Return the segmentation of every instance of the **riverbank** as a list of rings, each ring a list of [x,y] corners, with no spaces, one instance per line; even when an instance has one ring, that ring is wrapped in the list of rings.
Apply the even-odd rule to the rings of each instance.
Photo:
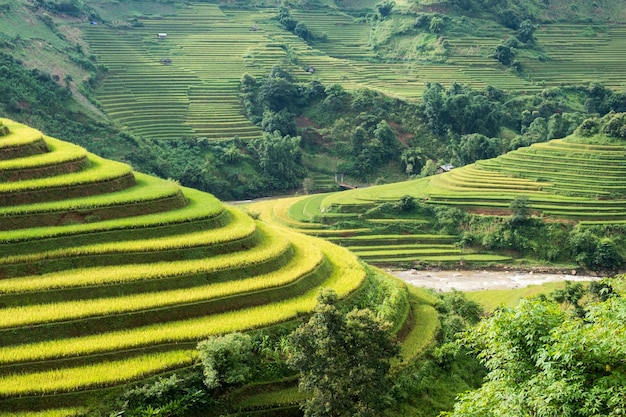
[[[539,285],[549,282],[576,281],[590,281],[602,279],[600,277],[567,273],[552,273],[529,271],[515,271],[511,270],[495,271],[477,270],[447,271],[406,270],[402,271],[390,271],[391,274],[412,285],[430,288],[440,291],[448,291],[457,290],[466,292],[473,291],[522,288],[532,285]]]

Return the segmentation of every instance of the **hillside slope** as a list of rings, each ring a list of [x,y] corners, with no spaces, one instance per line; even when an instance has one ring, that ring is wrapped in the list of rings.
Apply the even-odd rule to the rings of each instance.
[[[0,119],[0,324],[0,412],[11,412],[80,407],[102,400],[103,395],[121,385],[167,371],[187,367],[194,363],[196,342],[210,335],[253,329],[287,321],[313,309],[319,286],[332,287],[342,298],[352,293],[365,281],[365,270],[348,251],[318,240],[268,226],[204,193],[132,171],[129,166],[97,157],[76,146],[41,134],[36,130],[7,119]]]
[[[626,165],[626,147],[623,134],[618,126],[623,126],[623,114],[608,114],[604,119],[588,119],[572,136],[520,148],[495,158],[483,160],[440,174],[415,180],[273,202],[271,211],[274,221],[312,235],[324,236],[349,248],[366,261],[391,266],[418,267],[431,266],[464,267],[486,263],[494,266],[511,263],[513,258],[546,264],[554,263],[575,268],[579,266],[604,273],[619,270],[626,258],[624,243],[626,220],[626,185],[623,178]],[[253,210],[268,202],[251,205]]]

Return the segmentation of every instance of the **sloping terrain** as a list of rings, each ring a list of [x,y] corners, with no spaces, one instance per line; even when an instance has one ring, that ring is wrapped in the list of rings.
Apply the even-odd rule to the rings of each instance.
[[[433,219],[421,214],[403,214],[389,210],[381,212],[377,207],[397,204],[407,195],[423,202],[428,207],[452,207],[478,214],[497,216],[511,216],[511,202],[523,197],[531,214],[551,222],[577,223],[582,226],[603,225],[623,226],[626,222],[626,186],[624,182],[624,170],[626,166],[626,147],[618,140],[602,134],[586,137],[575,134],[569,137],[521,148],[496,158],[481,161],[437,175],[421,179],[385,185],[276,201],[264,209],[275,222],[292,227],[304,233],[321,236],[347,247],[364,260],[382,265],[406,265],[412,263],[451,263],[458,265],[507,262],[507,256],[467,252],[455,245],[460,236],[431,234],[430,227]],[[260,209],[269,203],[256,203],[250,210]]]
[[[624,31],[621,25],[576,23],[572,24],[546,22],[536,28],[534,46],[518,45],[516,56],[520,71],[515,71],[499,63],[493,56],[496,47],[515,35],[515,31],[486,20],[472,20],[474,28],[464,27],[467,17],[456,23],[457,10],[443,6],[442,11],[451,15],[439,32],[418,26],[419,16],[435,17],[429,5],[420,5],[413,9],[398,6],[398,12],[383,20],[366,21],[334,8],[321,7],[293,12],[293,17],[307,26],[313,35],[324,39],[308,43],[281,27],[276,18],[278,9],[252,7],[244,11],[217,5],[191,3],[186,7],[160,14],[141,13],[135,16],[132,25],[115,21],[95,24],[83,23],[78,26],[91,54],[108,69],[104,82],[96,91],[96,99],[108,116],[142,136],[158,139],[178,139],[186,137],[227,138],[253,138],[260,134],[259,128],[246,119],[239,97],[239,81],[245,72],[257,77],[266,76],[275,64],[289,68],[299,80],[317,79],[327,86],[336,83],[350,90],[365,87],[405,99],[419,99],[428,83],[438,82],[446,85],[456,82],[480,88],[490,85],[507,91],[525,93],[570,83],[600,82],[612,88],[624,86]],[[124,4],[103,3],[97,6],[100,14],[130,13]],[[440,56],[432,57],[422,51],[440,48]]]
[[[365,280],[365,270],[349,252],[322,241],[268,226],[206,194],[132,171],[127,165],[98,158],[84,150],[7,119],[2,119],[0,142],[0,306],[0,412],[77,408],[105,394],[108,389],[173,369],[190,366],[194,362],[196,341],[214,334],[251,329],[284,322],[313,309],[319,286],[333,287],[342,298],[356,290]]]

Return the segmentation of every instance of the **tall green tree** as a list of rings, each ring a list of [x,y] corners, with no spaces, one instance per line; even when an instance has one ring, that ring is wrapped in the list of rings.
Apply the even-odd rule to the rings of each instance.
[[[266,132],[258,139],[253,142],[253,148],[257,155],[259,166],[266,182],[271,185],[273,189],[287,189],[300,186],[302,180],[305,176],[305,170],[302,164],[302,152],[300,148],[301,137],[283,136],[278,130],[271,133]]]
[[[379,318],[370,309],[355,309],[346,314],[339,309],[337,295],[331,290],[325,289],[320,292],[315,312],[309,321],[294,331],[290,337],[293,348],[292,354],[288,360],[289,364],[300,372],[300,388],[310,393],[310,397],[303,406],[306,417],[376,416],[385,405],[391,385],[389,378],[390,360],[399,353],[399,348],[392,339],[390,323]]]

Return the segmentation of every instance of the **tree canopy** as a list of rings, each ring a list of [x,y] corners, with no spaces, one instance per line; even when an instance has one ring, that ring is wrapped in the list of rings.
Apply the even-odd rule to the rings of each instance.
[[[480,389],[462,394],[452,413],[447,417],[518,417],[535,416],[539,417],[558,416],[580,417],[601,416],[613,417],[626,415],[626,297],[612,296],[587,304],[582,318],[576,309],[564,309],[557,301],[544,299],[523,300],[516,308],[499,310],[466,334],[465,343],[477,352],[480,359],[489,371],[486,382]]]
[[[385,399],[391,386],[388,376],[391,359],[399,353],[399,348],[391,337],[391,323],[380,319],[370,309],[355,309],[345,314],[339,309],[337,295],[331,290],[322,290],[318,298],[318,306],[309,321],[294,331],[290,336],[293,346],[293,351],[288,363],[300,372],[300,386],[302,390],[310,392],[311,396],[303,406],[306,417],[338,416],[375,416],[385,405]]]

